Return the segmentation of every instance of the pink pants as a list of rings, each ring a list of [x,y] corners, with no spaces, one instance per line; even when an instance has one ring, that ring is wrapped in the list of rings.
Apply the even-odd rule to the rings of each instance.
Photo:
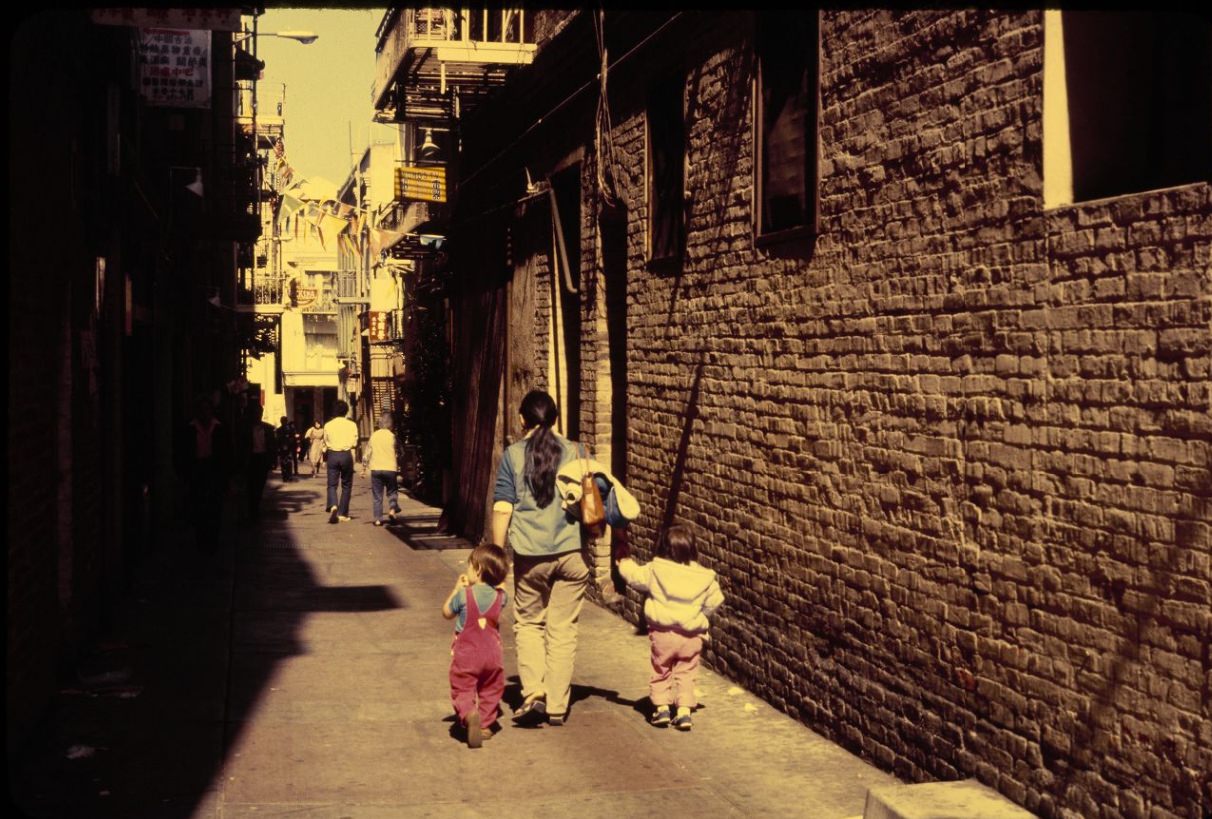
[[[652,675],[650,679],[650,698],[654,706],[674,704],[680,707],[694,708],[697,704],[695,686],[703,641],[701,636],[689,636],[676,631],[650,629]]]

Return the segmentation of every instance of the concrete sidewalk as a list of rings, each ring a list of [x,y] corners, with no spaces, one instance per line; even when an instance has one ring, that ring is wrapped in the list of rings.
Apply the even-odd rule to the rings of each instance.
[[[434,534],[439,511],[401,495],[406,524],[393,528],[371,527],[369,479],[356,475],[350,522],[330,525],[324,512],[323,477],[268,483],[263,521],[227,523],[224,552],[211,559],[194,554],[188,538],[170,538],[146,564],[115,628],[74,682],[64,686],[44,727],[10,768],[10,796],[23,816],[333,817],[470,816],[603,817],[658,816],[737,817],[768,814],[837,819],[862,815],[867,786],[897,782],[708,670],[701,677],[702,704],[689,734],[647,726],[648,639],[614,614],[587,602],[583,613],[569,722],[563,727],[505,728],[480,750],[470,750],[454,737],[447,679],[451,627],[439,610],[470,550],[466,541]],[[518,703],[510,612],[503,623],[509,705]]]

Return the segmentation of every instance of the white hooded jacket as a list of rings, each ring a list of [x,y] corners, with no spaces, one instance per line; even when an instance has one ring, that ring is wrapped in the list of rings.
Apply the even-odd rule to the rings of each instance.
[[[629,585],[648,594],[643,608],[649,627],[672,628],[691,634],[702,634],[708,631],[708,616],[723,603],[724,598],[714,571],[694,562],[683,565],[659,556],[648,564],[640,564],[627,557],[617,563],[619,572]]]

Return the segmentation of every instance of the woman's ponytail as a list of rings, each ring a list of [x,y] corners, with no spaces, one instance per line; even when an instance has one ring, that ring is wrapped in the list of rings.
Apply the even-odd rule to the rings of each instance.
[[[555,479],[563,454],[563,448],[551,429],[558,419],[558,409],[550,395],[543,391],[535,390],[527,394],[522,401],[519,412],[522,416],[525,428],[534,431],[526,441],[524,479],[534,497],[539,508],[546,508],[555,498]]]

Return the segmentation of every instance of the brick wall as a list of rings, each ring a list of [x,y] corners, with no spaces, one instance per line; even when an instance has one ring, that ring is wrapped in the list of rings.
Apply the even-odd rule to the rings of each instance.
[[[809,725],[909,780],[975,776],[1042,816],[1198,816],[1209,798],[1210,484],[1209,351],[1212,344],[1212,195],[1206,183],[1044,212],[1041,194],[1042,13],[831,11],[822,14],[821,232],[811,249],[755,248],[752,236],[751,58],[743,27],[728,15],[690,56],[687,84],[689,225],[684,269],[671,274],[644,265],[645,203],[642,96],[614,110],[630,220],[628,482],[646,508],[633,533],[643,557],[667,521],[687,522],[698,534],[703,561],[720,572],[728,601],[718,617],[709,662]],[[585,344],[600,348],[600,300],[588,306]],[[586,202],[582,258],[592,263],[593,206]]]

